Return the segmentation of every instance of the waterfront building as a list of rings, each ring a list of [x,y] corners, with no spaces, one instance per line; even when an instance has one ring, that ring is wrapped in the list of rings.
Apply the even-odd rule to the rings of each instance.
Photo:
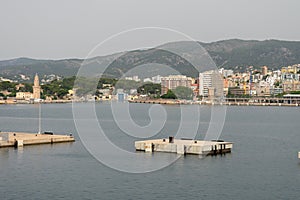
[[[299,104],[300,102],[300,94],[285,94],[287,95],[283,95],[284,101],[284,103],[289,104]]]
[[[270,86],[257,86],[256,89],[256,95],[259,96],[270,96]]]
[[[300,91],[300,81],[296,81],[292,80],[294,81],[287,81],[283,82],[283,92],[298,91]]]
[[[25,100],[29,101],[29,100],[33,99],[33,93],[29,92],[17,92],[16,95],[16,100]]]
[[[191,87],[193,80],[191,77],[189,77],[182,75],[171,75],[167,77],[161,77],[161,93],[162,95],[167,93],[168,90],[172,90],[178,87],[178,86],[182,86],[186,87],[191,88]]]
[[[281,78],[283,81],[295,80],[298,81],[300,80],[300,74],[288,73],[282,73]]]
[[[127,100],[128,95],[129,94],[125,93],[124,89],[117,89],[116,94],[116,98],[118,102],[125,102],[123,101]]]
[[[118,102],[124,102],[127,97],[128,96],[124,93],[117,93],[117,96]]]
[[[282,66],[281,73],[291,73],[296,74],[297,72],[298,65],[292,65],[294,66],[283,67]]]
[[[242,96],[246,94],[245,90],[238,87],[231,87],[229,88],[228,89],[228,94],[229,94],[235,97]]]

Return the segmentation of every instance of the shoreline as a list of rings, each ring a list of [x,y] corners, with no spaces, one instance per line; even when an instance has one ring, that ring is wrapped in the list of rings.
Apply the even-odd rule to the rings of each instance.
[[[238,102],[230,101],[221,102],[201,101],[177,100],[169,99],[164,100],[162,99],[140,99],[138,100],[130,100],[126,101],[129,103],[152,104],[173,105],[195,105],[222,106],[222,105],[227,106],[259,106],[286,107],[300,107],[300,102],[298,103],[283,103],[261,102],[254,102],[236,101]],[[14,105],[35,104],[58,104],[77,103],[89,103],[96,102],[94,103],[105,102],[112,102],[110,101],[84,101],[62,100],[55,100],[53,101],[31,102],[26,101],[8,102],[0,102],[0,106],[3,105]]]
[[[262,103],[256,102],[216,102],[200,101],[196,101],[176,100],[158,100],[152,99],[154,100],[147,99],[149,100],[130,100],[127,102],[132,103],[136,103],[155,104],[174,105],[202,105],[215,106],[213,105],[219,106],[223,106],[221,105],[228,106],[264,106],[283,107],[281,106],[288,107],[296,107],[300,106],[300,104],[296,103],[272,103],[260,102]]]

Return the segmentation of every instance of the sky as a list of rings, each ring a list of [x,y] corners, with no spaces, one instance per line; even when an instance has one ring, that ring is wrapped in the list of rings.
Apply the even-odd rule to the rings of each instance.
[[[274,39],[300,41],[300,30],[299,26],[300,10],[300,0],[187,0],[101,0],[28,0],[24,1],[10,0],[0,0],[0,61],[20,57],[26,57],[44,59],[84,58],[88,56],[93,49],[98,48],[102,41],[106,41],[105,45],[101,47],[100,56],[122,51],[159,45],[163,43],[183,39],[182,34],[186,35],[190,38],[204,42],[210,42],[233,38],[257,40]],[[141,31],[141,27],[159,27],[164,30],[145,29]]]

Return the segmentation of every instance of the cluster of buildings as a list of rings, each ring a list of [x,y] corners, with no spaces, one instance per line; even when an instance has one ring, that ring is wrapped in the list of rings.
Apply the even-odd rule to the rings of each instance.
[[[194,99],[218,100],[227,97],[249,97],[253,96],[262,97],[274,97],[280,95],[298,92],[300,91],[300,64],[295,64],[295,65],[284,67],[278,70],[269,70],[267,66],[264,66],[258,69],[255,69],[249,66],[245,72],[238,72],[236,73],[232,70],[227,70],[223,69],[201,72],[197,78],[188,77],[183,75],[172,75],[164,77],[159,76],[161,87],[161,95],[166,94],[168,90],[174,90],[176,87],[181,86],[187,87],[193,90],[194,95]]]
[[[270,97],[274,97],[281,94],[286,94],[297,91],[300,91],[300,63],[292,66],[284,67],[278,70],[268,70],[268,66],[263,66],[260,70],[256,70],[251,67],[248,68],[246,72],[240,73],[234,73],[225,75],[223,72],[229,70],[220,70],[224,77],[224,94],[228,96],[251,96]]]
[[[260,97],[274,97],[279,95],[300,93],[300,64],[284,67],[278,70],[269,70],[267,66],[264,66],[258,69],[249,66],[245,72],[235,72],[232,70],[218,69],[220,70],[212,70],[199,73],[197,78],[194,78],[183,75],[176,75],[162,76],[158,75],[150,78],[144,78],[143,81],[137,76],[127,77],[123,78],[126,80],[131,80],[139,82],[161,84],[161,95],[167,94],[168,90],[173,90],[180,86],[192,89],[194,100],[211,100],[216,101],[221,100],[225,97],[251,97],[255,96]],[[133,88],[127,91],[122,89],[115,90],[114,86],[110,84],[104,84],[102,89],[98,90],[96,95],[90,97],[91,99],[95,98],[98,100],[124,100],[128,99],[133,100],[147,95],[138,94],[137,88]],[[34,78],[34,84],[32,88],[33,92],[17,92],[16,95],[15,100],[19,101],[23,100],[28,101],[41,101],[41,89],[37,73]],[[19,83],[16,87],[23,87],[25,86]]]
[[[16,100],[34,101],[40,101],[41,99],[41,87],[39,83],[39,78],[37,74],[36,74],[34,78],[34,84],[32,88],[33,88],[33,92],[32,93],[30,92],[17,92],[16,95]],[[21,87],[19,83],[18,87]]]
[[[193,91],[194,100],[198,100],[199,97],[204,98],[209,100],[214,99],[220,99],[224,97],[224,79],[222,75],[219,70],[213,70],[199,73],[198,78],[194,78],[183,75],[176,75],[162,76],[158,75],[151,78],[147,78],[143,79],[143,83],[149,82],[159,84],[161,84],[161,95],[166,94],[170,90],[174,90],[180,86],[184,87],[189,88]],[[132,77],[125,77],[125,80],[134,80],[133,78],[135,77],[135,80],[141,80],[137,76]],[[132,97],[131,91],[127,96]]]
[[[34,82],[32,88],[32,92],[29,92],[31,89],[28,88],[28,84],[26,88],[25,84],[19,83],[17,84],[15,81],[2,79],[0,82],[2,81],[6,82],[15,83],[15,84],[14,88],[10,88],[10,91],[6,90],[0,91],[1,94],[6,96],[7,97],[0,96],[0,104],[4,104],[25,103],[31,103],[44,101],[48,102],[52,102],[54,97],[50,96],[45,96],[43,100],[41,97],[42,91],[38,74],[37,73],[34,77]],[[61,101],[70,100],[74,94],[73,90],[68,90],[68,94],[62,99],[59,100]],[[54,75],[52,75],[54,76],[50,75],[50,77],[58,77]],[[42,79],[42,83],[43,81],[45,79]],[[15,96],[11,95],[15,94]]]
[[[161,77],[161,95],[166,94],[168,90],[173,90],[177,88],[179,86],[181,86],[189,88],[193,91],[194,100],[197,100],[199,97],[203,99],[211,100],[222,99],[224,96],[224,80],[222,74],[217,70],[210,70],[212,71],[208,71],[201,73],[199,73],[199,77],[197,78],[188,77],[183,75],[172,75],[165,77]]]

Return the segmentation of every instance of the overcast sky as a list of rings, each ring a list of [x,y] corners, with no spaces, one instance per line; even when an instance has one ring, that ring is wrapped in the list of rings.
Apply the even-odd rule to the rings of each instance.
[[[294,0],[184,0],[180,1],[174,0],[106,0],[83,0],[79,1],[73,0],[28,0],[24,1],[8,0],[0,0],[0,60],[20,57],[43,58],[57,59],[64,58],[85,58],[95,46],[112,35],[130,29],[140,27],[162,27],[177,30],[199,41],[208,42],[232,38],[265,40],[266,39],[300,40],[300,29],[299,25],[300,15],[300,0]],[[152,40],[153,34],[149,30],[140,35],[136,33],[126,41],[122,41],[122,36],[117,42],[113,42],[100,54],[108,54],[118,51],[128,50],[139,47],[129,45],[135,42],[134,37],[139,41],[139,46],[154,46],[165,40],[158,40],[159,34]],[[176,40],[176,37],[169,36],[170,41]]]

